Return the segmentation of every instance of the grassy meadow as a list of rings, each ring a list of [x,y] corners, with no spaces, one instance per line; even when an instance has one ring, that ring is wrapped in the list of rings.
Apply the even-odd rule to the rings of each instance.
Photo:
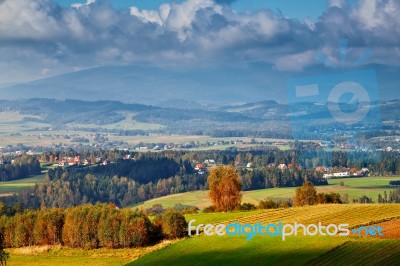
[[[18,180],[4,182],[0,182],[0,195],[5,194],[15,193],[20,191],[26,188],[33,187],[36,183],[43,182],[45,175],[46,174],[40,174],[42,175],[38,175],[31,177],[27,178]]]
[[[178,241],[177,240],[165,241],[152,246],[140,248],[110,249],[102,248],[100,249],[88,250],[58,246],[38,246],[19,248],[12,248],[5,250],[10,253],[10,258],[7,263],[8,266],[23,266],[27,265],[40,266],[54,265],[63,266],[79,265],[108,266],[120,266],[147,254],[163,248]]]
[[[17,248],[7,250],[11,255],[8,265],[14,266],[25,265],[35,265],[39,266],[56,265],[170,265],[178,266],[183,265],[246,265],[250,264],[261,265],[393,265],[400,259],[400,243],[396,234],[400,224],[400,204],[357,204],[304,206],[297,208],[209,214],[202,213],[185,216],[186,220],[196,219],[195,225],[202,223],[230,223],[236,221],[240,223],[276,223],[280,221],[288,223],[300,222],[304,224],[316,223],[320,221],[325,225],[332,223],[348,223],[350,228],[365,225],[380,224],[384,229],[384,238],[363,237],[355,236],[340,237],[318,236],[288,236],[284,242],[281,237],[257,236],[248,241],[242,236],[195,236],[173,241],[166,241],[150,247],[112,250],[108,249],[99,249],[93,250],[75,249],[58,246],[52,246]]]
[[[400,260],[400,241],[392,239],[382,239],[353,236],[341,237],[317,236],[288,236],[284,242],[280,237],[257,236],[247,242],[244,237],[236,236],[232,237],[226,236],[207,236],[202,235],[194,237],[187,238],[172,245],[144,256],[128,264],[133,266],[142,265],[246,265],[250,263],[256,265],[384,265],[397,265],[393,263]],[[305,224],[315,223],[320,221],[325,225],[332,223],[347,223],[352,227],[363,225],[378,224],[382,225],[385,233],[385,223],[396,223],[397,229],[400,215],[400,205],[394,204],[381,205],[375,204],[351,204],[347,205],[320,205],[297,208],[247,212],[187,215],[186,220],[196,219],[196,225],[202,223],[214,223],[219,222],[230,223],[236,221],[241,224],[262,222],[263,224],[281,221],[285,223],[292,223],[296,221]]]
[[[363,178],[351,178],[329,179],[327,186],[317,186],[317,191],[327,193],[331,192],[340,193],[343,197],[346,193],[350,202],[354,199],[357,199],[363,195],[366,195],[376,202],[379,194],[383,195],[384,191],[388,192],[394,189],[394,187],[389,185],[390,180],[400,180],[400,177],[365,177]],[[155,204],[162,204],[165,208],[172,207],[178,203],[196,206],[201,209],[211,205],[211,202],[208,196],[208,191],[196,191],[190,192],[170,195],[146,201],[145,203],[136,206],[147,208]],[[293,197],[296,188],[290,187],[292,188],[272,188],[257,190],[243,192],[242,202],[258,204],[260,200],[264,200],[268,198],[288,198]],[[343,186],[340,184],[343,182]]]

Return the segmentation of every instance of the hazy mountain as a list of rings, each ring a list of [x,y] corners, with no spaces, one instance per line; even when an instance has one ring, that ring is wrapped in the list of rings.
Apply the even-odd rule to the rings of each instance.
[[[207,105],[203,105],[193,101],[189,101],[181,99],[172,99],[168,100],[158,103],[157,106],[165,108],[169,108],[188,109],[207,109],[208,107]]]
[[[90,100],[113,100],[155,105],[163,103],[171,107],[171,100],[179,99],[190,103],[203,103],[220,104],[236,102],[252,102],[260,99],[260,95],[264,98],[277,98],[273,91],[266,91],[266,79],[256,77],[261,74],[250,70],[243,70],[239,75],[239,70],[235,69],[216,70],[211,68],[203,69],[190,69],[182,71],[161,69],[152,67],[120,66],[118,67],[102,67],[70,73],[26,83],[10,86],[0,89],[2,99],[34,98],[38,97],[45,98]]]
[[[26,83],[0,86],[1,99],[36,98],[76,99],[83,100],[113,100],[131,103],[137,103],[187,109],[201,109],[205,106],[219,105],[219,106],[236,104],[237,105],[253,102],[260,103],[260,101],[273,99],[283,103],[287,102],[286,81],[302,77],[301,73],[279,72],[266,65],[256,64],[247,67],[218,68],[217,67],[178,69],[172,68],[168,69],[145,66],[106,66],[74,72]],[[393,68],[376,65],[370,65],[369,69],[376,69],[380,99],[384,100],[400,98],[398,81],[394,79],[397,68]],[[320,69],[310,68],[307,73],[317,78],[324,74],[341,73],[337,69],[322,73]],[[267,101],[268,109],[272,103]],[[250,107],[241,106],[245,109]]]

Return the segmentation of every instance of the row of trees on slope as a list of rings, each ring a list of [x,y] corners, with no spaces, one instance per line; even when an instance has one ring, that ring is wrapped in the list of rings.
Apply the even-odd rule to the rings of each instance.
[[[158,241],[164,238],[175,238],[185,236],[187,224],[182,214],[172,210],[167,211],[161,215],[156,217],[151,221],[146,214],[139,210],[127,209],[118,209],[115,205],[109,204],[97,204],[95,205],[84,205],[77,207],[62,209],[49,209],[37,211],[29,210],[11,217],[5,216],[0,217],[0,232],[3,232],[3,242],[5,247],[19,247],[37,245],[50,245],[61,244],[69,247],[88,248],[98,248],[102,247],[113,248],[120,248],[146,246],[153,242]]]

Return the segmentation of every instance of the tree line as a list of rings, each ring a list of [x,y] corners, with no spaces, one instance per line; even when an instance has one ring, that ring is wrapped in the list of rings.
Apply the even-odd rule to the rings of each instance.
[[[243,190],[252,190],[268,188],[283,187],[294,187],[301,186],[305,182],[309,181],[316,185],[329,185],[326,179],[322,178],[322,173],[316,171],[312,169],[298,169],[295,167],[290,167],[287,169],[282,170],[269,167],[263,166],[253,170],[241,169],[240,172],[240,176],[243,187]]]
[[[148,156],[134,160],[117,159],[114,163],[110,163],[106,165],[100,165],[92,167],[74,167],[49,169],[45,179],[50,181],[60,179],[64,175],[78,178],[89,174],[97,176],[105,176],[109,177],[118,176],[123,176],[141,183],[155,182],[160,179],[164,179],[179,174],[189,174],[194,173],[190,163],[186,161],[178,163],[172,158],[164,157],[152,158],[150,153]]]
[[[48,209],[36,211],[31,210],[10,217],[3,215],[0,219],[0,231],[3,232],[3,243],[5,247],[20,247],[36,245],[62,245],[70,247],[83,248],[98,248],[102,247],[113,248],[142,247],[165,238],[170,238],[183,237],[186,231],[186,221],[182,214],[173,210],[169,210],[162,214],[156,217],[151,221],[147,215],[140,210],[126,209],[118,209],[114,204],[97,204],[95,205],[84,205],[77,207],[62,209]]]
[[[348,163],[348,155],[343,152],[325,153],[321,151],[315,151],[308,153],[311,157],[305,159],[300,153],[305,152],[298,146],[295,150],[283,151],[272,149],[247,150],[243,151],[234,149],[223,151],[163,151],[155,153],[130,153],[132,159],[122,159],[129,153],[125,151],[103,151],[89,152],[65,151],[61,153],[47,153],[39,157],[44,160],[50,160],[56,157],[81,155],[93,157],[102,156],[111,160],[107,165],[83,166],[49,169],[44,182],[27,191],[23,191],[13,198],[14,203],[21,202],[24,208],[38,209],[42,207],[57,207],[64,208],[88,203],[105,202],[111,202],[120,207],[124,207],[157,197],[190,191],[208,189],[206,180],[208,174],[198,174],[194,169],[194,165],[210,159],[216,160],[217,164],[234,165],[238,171],[243,190],[249,190],[278,187],[298,187],[309,181],[315,185],[322,185],[327,184],[326,179],[322,178],[323,173],[313,168],[301,167],[302,164],[309,161],[313,167],[324,164],[324,160],[333,159],[334,167],[368,167],[373,174],[397,174],[400,170],[400,164],[399,155],[394,153],[383,153],[380,161],[375,163],[355,164]],[[278,164],[284,164],[285,168],[279,169]],[[251,168],[246,167],[247,163],[251,163]]]
[[[111,202],[121,207],[126,207],[130,205],[142,202],[153,198],[182,192],[206,189],[205,176],[199,175],[176,175],[172,177],[164,179],[160,179],[156,182],[151,182],[142,184],[126,177],[111,176],[97,176],[90,174],[83,176],[72,176],[65,174],[60,178],[43,184],[38,184],[33,188],[20,193],[13,201],[20,202],[25,208],[38,209],[42,207],[57,207],[64,208],[88,203],[105,202]]]

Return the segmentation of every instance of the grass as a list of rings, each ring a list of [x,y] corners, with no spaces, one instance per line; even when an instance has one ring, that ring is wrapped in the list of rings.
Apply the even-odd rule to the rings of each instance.
[[[311,265],[320,266],[333,265],[374,265],[398,265],[400,260],[400,242],[397,240],[385,240],[367,239],[369,240],[345,242],[346,243],[315,259],[306,264]]]
[[[0,195],[2,194],[15,193],[20,191],[26,188],[33,187],[36,183],[41,182],[43,182],[45,175],[46,174],[40,174],[42,175],[37,175],[32,177],[11,181],[4,182],[0,182]]]
[[[206,223],[214,223],[221,222],[225,223],[238,222],[242,224],[259,222],[266,223],[275,223],[280,221],[289,223],[297,221],[305,224],[322,222],[323,223],[348,223],[351,227],[392,220],[400,217],[400,204],[329,204],[325,205],[318,205],[302,207],[250,211],[244,212],[212,213],[207,213],[189,214],[185,215],[186,220],[196,219],[195,224]]]
[[[148,265],[162,265],[166,266],[171,265],[190,265],[194,266],[207,265],[268,265],[300,265],[327,252],[335,247],[344,243],[345,239],[338,238],[308,237],[297,237],[284,242],[278,237],[255,237],[250,242],[241,237],[231,237],[227,236],[217,237],[211,237],[201,236],[189,238],[163,249],[150,254],[128,264],[132,266],[139,265],[143,266]]]
[[[6,251],[10,253],[10,258],[8,261],[7,265],[14,266],[32,265],[36,266],[49,265],[67,266],[74,265],[92,265],[94,266],[123,265],[144,255],[165,247],[177,241],[173,241],[165,241],[153,246],[138,248],[114,249],[104,249],[106,248],[92,250],[78,249],[56,246],[49,246],[31,247],[6,249]]]
[[[245,236],[200,236],[187,238],[168,247],[156,251],[127,264],[131,266],[140,265],[190,265],[194,266],[207,265],[246,265],[250,264],[259,265],[389,265],[397,265],[400,258],[400,244],[399,240],[375,239],[351,236],[345,237],[303,236],[291,236],[282,241],[280,237],[258,236],[249,241],[245,241]],[[326,225],[332,223],[347,223],[351,226],[376,223],[385,220],[398,221],[394,217],[400,217],[400,205],[394,204],[379,205],[375,204],[352,204],[348,205],[321,205],[298,208],[271,210],[260,212],[219,213],[214,215],[209,214],[187,215],[185,219],[196,218],[195,224],[221,222],[227,223],[237,221],[241,224],[262,222],[263,224],[281,221],[285,223],[292,223],[296,221],[305,224],[315,223],[319,221]]]
[[[347,194],[350,202],[354,199],[357,199],[363,195],[366,195],[376,202],[379,194],[383,195],[384,191],[388,192],[395,188],[389,185],[389,181],[394,180],[400,180],[400,177],[366,177],[362,178],[350,178],[332,179],[328,180],[329,186],[318,186],[316,191],[327,193],[334,192],[343,195]],[[137,206],[147,208],[155,204],[161,204],[166,208],[172,207],[179,203],[183,204],[196,206],[201,209],[211,205],[211,202],[208,196],[208,191],[196,191],[190,192],[170,195],[150,200]],[[291,187],[289,188],[270,188],[243,192],[242,202],[258,204],[260,200],[264,200],[268,198],[289,198],[293,197],[296,188]],[[340,186],[340,182],[344,182],[344,186]]]
[[[114,250],[106,249],[89,250],[68,248],[59,246],[48,246],[7,249],[11,256],[8,265],[44,265],[101,265],[172,265],[176,266],[183,265],[199,266],[204,265],[246,265],[250,263],[256,265],[396,265],[400,258],[400,241],[391,239],[375,239],[360,237],[289,236],[282,242],[281,237],[257,236],[248,242],[244,236],[202,236],[164,242],[150,247],[130,249],[118,249]],[[320,221],[324,224],[335,223],[347,223],[354,225],[377,223],[384,225],[389,223],[384,220],[390,220],[391,228],[395,228],[392,223],[399,220],[392,217],[400,217],[400,204],[350,204],[348,205],[321,205],[287,209],[207,214],[186,215],[186,220],[197,219],[195,224],[223,222],[255,223],[259,221],[266,223],[281,221],[289,223],[296,221],[306,224]]]
[[[188,221],[195,219],[197,224],[204,223],[202,224],[209,223],[214,223],[221,222],[229,220],[236,220],[241,218],[259,214],[265,212],[262,210],[253,210],[255,211],[242,212],[238,212],[216,213],[207,213],[189,214],[185,215],[185,219]]]
[[[12,266],[22,266],[29,265],[33,266],[54,265],[61,266],[82,265],[105,266],[119,266],[127,263],[132,260],[128,258],[108,257],[90,257],[78,256],[64,257],[49,255],[35,255],[31,256],[17,255],[12,255],[8,261],[7,265]]]
[[[320,222],[324,225],[328,225],[330,223],[338,224],[345,223],[352,227],[377,223],[384,221],[400,218],[400,204],[330,204],[326,205],[318,205],[303,207],[298,207],[282,209],[275,209],[265,210],[260,213],[251,214],[232,219],[227,219],[225,223],[228,223],[236,221],[242,224],[259,222],[266,223],[277,223],[278,221],[289,223],[297,222],[305,224],[316,223]]]
[[[194,191],[190,192],[168,195],[163,197],[152,199],[147,201],[142,204],[137,205],[137,207],[141,207],[146,208],[153,206],[155,204],[162,204],[164,208],[169,208],[174,206],[179,203],[196,206],[202,208],[206,207],[210,205],[210,200],[208,196],[208,191]]]
[[[340,182],[344,182],[345,186],[348,186],[356,188],[391,188],[393,187],[389,185],[389,181],[394,180],[400,180],[400,177],[367,177],[363,178],[347,178],[335,179],[331,179],[328,181],[330,185],[334,185],[339,186]]]

